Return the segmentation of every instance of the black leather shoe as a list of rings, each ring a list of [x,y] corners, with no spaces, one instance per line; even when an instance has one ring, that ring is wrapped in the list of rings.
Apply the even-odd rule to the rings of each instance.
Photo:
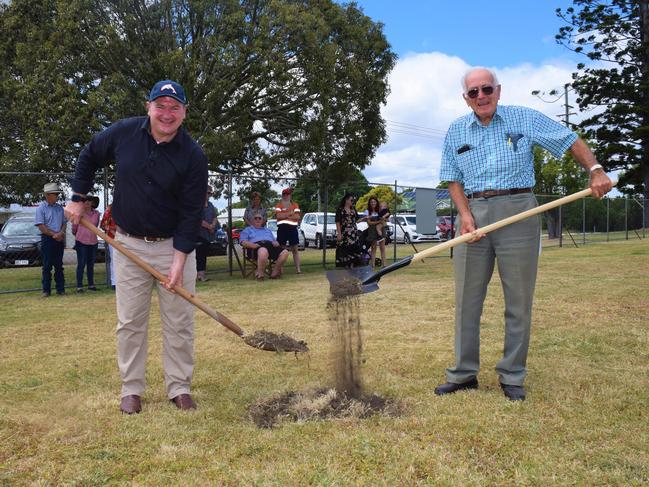
[[[509,385],[500,383],[501,387],[505,396],[512,401],[524,401],[526,397],[526,393],[523,386]]]
[[[464,383],[452,383],[448,382],[437,387],[436,387],[434,391],[436,395],[443,395],[457,392],[462,390],[477,389],[478,387],[478,381],[476,377],[475,377]]]
[[[136,395],[128,395],[121,398],[120,405],[120,409],[123,414],[128,414],[128,415],[140,413],[141,411],[141,403],[140,396]]]

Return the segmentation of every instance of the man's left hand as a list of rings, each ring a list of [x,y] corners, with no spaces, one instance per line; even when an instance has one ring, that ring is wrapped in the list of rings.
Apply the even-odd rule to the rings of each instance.
[[[76,202],[68,201],[64,208],[64,212],[66,217],[68,221],[70,221],[74,224],[79,224],[80,221],[85,212],[85,207],[83,202]]]
[[[601,198],[612,189],[613,185],[612,181],[604,171],[600,170],[592,173],[590,177],[589,186],[592,191],[592,195],[597,198]]]

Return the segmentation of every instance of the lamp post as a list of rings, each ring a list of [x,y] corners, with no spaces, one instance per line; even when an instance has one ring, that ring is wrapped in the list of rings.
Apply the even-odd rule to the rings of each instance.
[[[539,90],[534,90],[530,93],[546,103],[554,103],[564,97],[564,105],[565,110],[564,114],[557,115],[558,117],[562,117],[565,124],[570,129],[570,124],[569,119],[570,115],[576,115],[576,113],[569,111],[573,106],[569,104],[568,97],[568,93],[570,89],[570,83],[566,83],[564,86],[564,93],[561,95],[557,89],[552,89],[547,95],[557,97],[552,100],[543,99],[542,95],[546,93]]]

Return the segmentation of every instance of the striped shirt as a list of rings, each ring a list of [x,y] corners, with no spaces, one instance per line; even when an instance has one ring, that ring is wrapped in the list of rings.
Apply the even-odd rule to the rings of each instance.
[[[539,146],[547,150],[558,158],[572,146],[578,137],[572,131],[538,111],[529,108],[517,106],[498,106],[493,118],[487,126],[483,126],[473,112],[454,121],[450,126],[444,142],[440,176],[440,181],[449,181],[462,183],[466,194],[493,189],[493,190],[534,187],[535,183],[533,148]]]

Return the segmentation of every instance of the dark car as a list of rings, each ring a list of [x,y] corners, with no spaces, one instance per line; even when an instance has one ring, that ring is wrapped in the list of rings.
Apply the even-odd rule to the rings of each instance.
[[[14,216],[8,219],[0,233],[0,266],[5,267],[39,266],[41,262],[40,250],[41,234],[39,230],[34,223],[34,215],[26,216]]]
[[[226,255],[227,253],[227,240],[225,232],[220,228],[215,231],[214,237],[208,244],[208,249],[207,256]]]
[[[437,225],[441,234],[443,239],[449,239],[453,237],[453,225],[455,217],[451,218],[451,216],[439,216],[438,218]]]

